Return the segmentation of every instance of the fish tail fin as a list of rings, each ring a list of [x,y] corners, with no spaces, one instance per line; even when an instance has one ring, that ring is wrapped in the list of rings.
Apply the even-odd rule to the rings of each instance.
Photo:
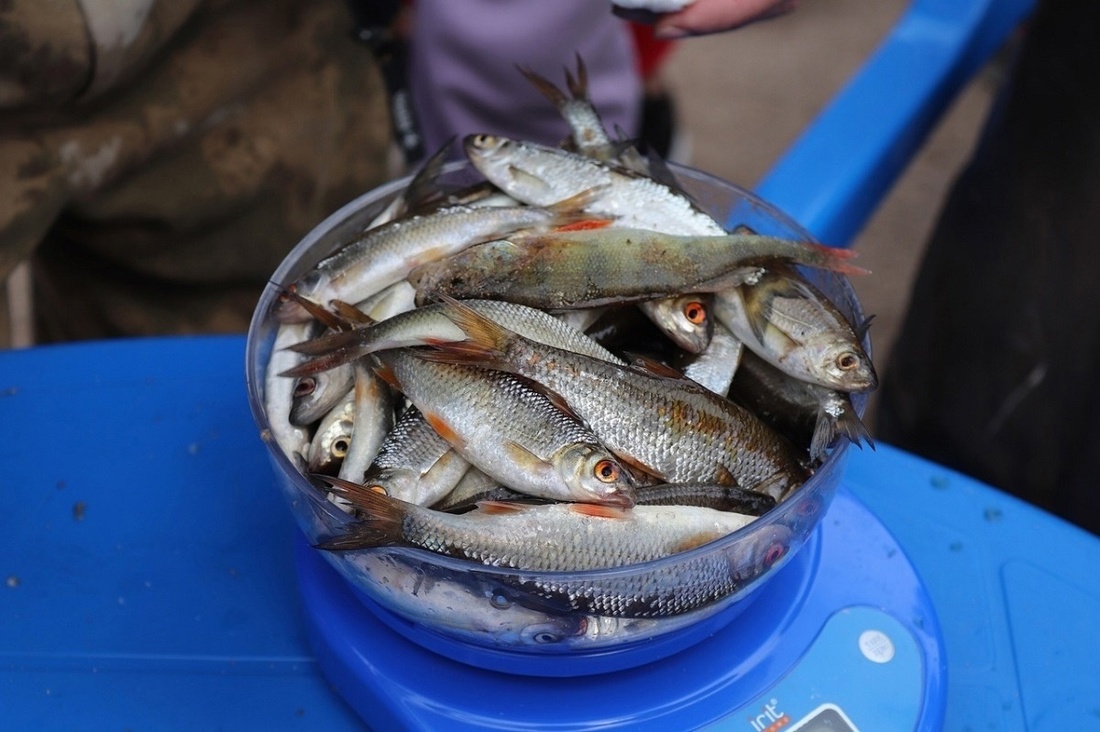
[[[808,252],[805,260],[798,260],[803,264],[848,275],[870,275],[870,270],[851,263],[850,260],[858,256],[858,252],[851,249],[846,249],[808,242],[803,244]]]
[[[329,334],[290,346],[287,349],[312,358],[280,373],[280,376],[298,378],[314,375],[353,361],[371,352],[373,349],[369,342],[364,342],[361,331],[353,330]]]
[[[569,101],[567,96],[554,84],[528,67],[516,64],[515,68],[541,93],[560,111]]]
[[[354,326],[344,316],[329,310],[322,305],[301,295],[292,287],[284,287],[280,297],[282,301],[296,304],[320,323],[331,330],[338,331],[349,330]]]
[[[850,404],[836,416],[823,409],[819,411],[810,446],[810,458],[816,459],[822,456],[825,450],[838,435],[842,435],[860,449],[865,442],[873,451],[875,447],[869,431]]]
[[[354,525],[348,533],[327,540],[316,545],[320,549],[334,551],[351,550],[402,543],[404,521],[408,510],[404,502],[389,497],[367,486],[333,476],[314,474],[314,478],[328,483],[339,497],[346,499],[356,510],[366,516],[363,521]]]
[[[582,57],[579,52],[575,54],[576,64],[576,77],[566,68],[564,72],[566,80],[566,85],[574,99],[587,101],[589,99],[588,86],[588,78],[587,69]]]

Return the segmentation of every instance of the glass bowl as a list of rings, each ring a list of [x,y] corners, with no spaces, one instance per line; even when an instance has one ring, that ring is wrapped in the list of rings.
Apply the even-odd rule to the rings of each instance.
[[[340,552],[316,551],[334,568],[361,601],[361,610],[422,646],[465,663],[514,673],[544,675],[585,675],[648,663],[696,643],[735,620],[750,604],[759,589],[804,548],[831,501],[840,481],[849,444],[843,439],[833,446],[810,478],[779,505],[745,527],[721,539],[661,560],[612,569],[577,572],[539,573],[487,566],[414,548],[395,546]],[[265,398],[265,374],[279,322],[273,316],[281,295],[278,283],[291,283],[369,223],[410,181],[406,178],[390,182],[355,199],[323,221],[298,244],[277,269],[259,301],[247,337],[246,361],[249,403],[261,434],[270,434]],[[634,618],[582,615],[534,602],[524,589],[532,582],[554,582],[561,587],[595,586],[610,588],[672,575],[686,577],[699,568],[716,564],[727,567],[737,581],[732,592],[702,607],[674,616]],[[700,206],[730,229],[742,224],[761,234],[812,241],[812,236],[775,208],[735,185],[690,168],[671,165],[675,177]],[[266,440],[277,486],[286,500],[307,543],[312,545],[345,531],[353,520],[324,497],[271,440]],[[805,274],[857,324],[863,317],[855,293],[845,277],[831,272],[808,269]],[[482,180],[479,174],[466,162],[448,164],[439,183],[458,187]],[[853,395],[857,412],[862,414],[866,398]]]

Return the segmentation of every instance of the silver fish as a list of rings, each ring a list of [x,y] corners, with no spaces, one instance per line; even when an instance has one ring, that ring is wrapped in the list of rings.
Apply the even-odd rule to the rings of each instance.
[[[452,206],[427,214],[401,218],[368,230],[317,264],[289,288],[301,296],[322,304],[334,299],[350,302],[358,302],[401,280],[415,266],[461,250],[473,244],[525,228],[554,225],[575,220],[576,201],[567,201],[555,209],[530,206],[498,207]],[[295,300],[285,300],[275,313],[282,322],[300,322],[309,318],[309,313]]]
[[[591,502],[619,506],[631,506],[635,496],[630,474],[579,419],[562,408],[560,400],[516,376],[497,371],[432,362],[420,358],[413,349],[389,349],[374,355],[382,363],[379,373],[406,396],[423,413],[427,421],[472,464],[509,487],[530,495],[557,500]]]
[[[432,303],[367,326],[343,332],[330,334],[291,347],[295,352],[315,357],[283,373],[300,377],[318,373],[380,350],[465,339],[465,335],[448,317],[442,304]],[[569,324],[541,310],[514,303],[488,300],[466,300],[465,304],[480,314],[535,341],[619,363],[623,361]]]
[[[369,489],[404,501],[421,505],[430,505],[441,500],[451,492],[470,467],[468,462],[457,453],[452,446],[437,433],[414,406],[405,411],[384,440],[370,466],[362,476],[339,476],[355,483],[361,483]]]
[[[827,388],[849,392],[867,392],[877,387],[877,376],[872,362],[861,342],[867,323],[855,329],[831,301],[794,268],[776,265],[763,272],[757,281],[715,293],[715,317],[751,350],[789,375]]]
[[[595,431],[601,441],[630,464],[668,482],[730,482],[780,499],[808,478],[797,450],[749,411],[678,375],[656,374],[637,368],[625,367],[533,342],[488,320],[456,301],[448,301],[451,316],[467,335],[467,340],[432,347],[423,356],[451,363],[470,363],[517,373],[539,383],[560,396],[579,417]]]
[[[355,499],[368,518],[349,527],[348,533],[319,544],[323,550],[344,551],[390,544],[405,544],[501,568],[557,573],[622,567],[670,557],[721,538],[750,523],[754,517],[692,506],[638,506],[628,510],[589,504],[520,505],[503,503],[482,503],[476,510],[462,514],[449,514],[404,503],[368,491]],[[637,573],[561,575],[517,575],[510,584],[504,575],[500,581],[568,611],[619,617],[663,617],[676,615],[707,605],[744,587],[785,553],[790,532],[777,525],[753,534],[748,541],[725,552],[694,553],[677,562],[667,562]]]
[[[276,334],[266,372],[264,385],[265,411],[270,426],[262,437],[266,441],[274,441],[294,465],[304,464],[310,442],[310,436],[307,430],[293,423],[290,418],[293,402],[294,379],[282,376],[281,372],[292,367],[302,360],[301,356],[287,349],[289,346],[306,339],[310,324],[281,324]]]
[[[599,195],[582,208],[590,213],[615,218],[618,225],[674,234],[716,235],[725,233],[721,225],[682,194],[648,176],[629,172],[582,155],[551,147],[484,134],[467,136],[464,143],[468,159],[484,176],[516,199],[532,205],[546,205],[588,191],[600,191]]]
[[[350,363],[345,363],[335,367],[318,373],[297,377],[294,382],[292,406],[290,414],[290,421],[297,426],[309,426],[316,422],[329,412],[349,394],[354,384],[354,371]]]
[[[859,417],[850,394],[826,388],[791,377],[751,352],[745,353],[742,365],[733,381],[731,396],[752,409],[764,419],[799,444],[807,444],[811,460],[823,459],[827,450],[841,434],[858,447],[865,443],[874,449],[874,443],[870,433]]]
[[[326,414],[321,419],[313,436],[310,448],[308,466],[311,472],[333,475],[338,473],[341,465],[351,446],[352,435],[354,431],[355,401],[354,388]]]
[[[354,375],[352,433],[338,473],[339,477],[352,480],[362,480],[366,471],[376,456],[387,435],[394,425],[394,412],[392,396],[388,387],[374,372],[369,365],[360,360],[353,363]]]
[[[727,395],[741,359],[744,344],[720,323],[714,323],[711,338],[706,348],[701,353],[688,355],[677,364],[685,376],[702,385],[716,394]]]

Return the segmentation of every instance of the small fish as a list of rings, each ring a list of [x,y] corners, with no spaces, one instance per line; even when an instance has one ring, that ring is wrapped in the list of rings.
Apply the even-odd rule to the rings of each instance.
[[[598,113],[588,96],[587,71],[582,59],[577,55],[577,76],[566,70],[565,74],[569,96],[548,80],[528,68],[517,67],[528,81],[554,104],[571,129],[571,138],[576,151],[587,157],[606,162],[617,162],[620,153],[607,133]]]
[[[281,372],[292,367],[302,360],[300,356],[286,348],[306,338],[311,325],[304,324],[281,324],[276,334],[266,372],[264,386],[264,405],[269,427],[263,436],[264,440],[273,440],[292,463],[303,468],[310,443],[310,436],[308,430],[292,422],[290,418],[293,402],[294,379],[282,376]]]
[[[450,320],[441,304],[433,303],[394,316],[389,319],[347,331],[325,335],[310,341],[289,346],[297,353],[315,357],[284,372],[285,375],[303,377],[321,372],[381,350],[465,339],[465,334]],[[590,355],[596,358],[623,363],[618,357],[567,323],[541,310],[513,303],[488,300],[467,300],[465,304],[480,314],[535,341]]]
[[[855,328],[833,303],[794,268],[774,264],[766,269],[756,281],[715,293],[715,316],[748,348],[789,375],[831,389],[848,392],[867,392],[877,387],[877,377],[872,361],[862,345],[867,322]]]
[[[362,484],[368,490],[420,505],[431,505],[448,496],[470,468],[468,461],[461,457],[447,441],[442,438],[415,407],[410,407],[402,415],[383,441],[372,463],[362,475],[338,476],[354,483]]]
[[[716,394],[727,395],[739,366],[743,350],[743,344],[722,323],[714,323],[710,340],[705,350],[697,354],[689,354],[681,359],[677,366],[685,376],[702,385]]]
[[[417,406],[431,426],[472,464],[509,487],[529,495],[563,501],[582,501],[617,506],[631,506],[635,497],[630,474],[585,425],[553,395],[526,380],[504,372],[423,360],[416,349],[389,349],[374,355],[380,361],[379,374]]]
[[[293,387],[293,396],[290,420],[292,424],[305,427],[314,424],[329,412],[349,394],[354,384],[354,371],[350,363],[345,363],[325,371],[296,378]]]
[[[354,376],[352,425],[353,429],[337,475],[346,479],[361,480],[376,456],[387,435],[394,426],[394,411],[392,393],[386,384],[377,376],[369,365],[361,360],[353,363]]]
[[[677,484],[661,483],[638,488],[636,505],[654,506],[661,505],[681,505],[705,507],[723,511],[731,511],[748,516],[761,516],[776,505],[775,498],[731,485],[704,483]]]
[[[317,264],[287,289],[313,301],[324,303],[334,299],[350,302],[358,302],[401,280],[416,266],[459,251],[473,244],[523,229],[535,227],[550,227],[584,218],[576,209],[592,195],[586,192],[576,199],[558,202],[558,206],[549,208],[530,206],[492,207],[449,206],[431,213],[400,218],[366,231]],[[277,308],[276,317],[283,322],[300,322],[309,318],[309,312],[294,300],[286,300]]]
[[[826,449],[834,443],[838,435],[842,435],[859,447],[864,443],[874,449],[873,439],[861,420],[849,394],[813,384],[791,377],[749,351],[744,356],[742,365],[734,379],[730,395],[759,415],[798,444],[807,444],[810,458],[816,461],[824,458]]]
[[[763,269],[785,261],[848,273],[864,271],[848,263],[854,252],[798,241],[755,235],[679,236],[644,230],[613,227],[600,229],[516,235],[470,247],[462,252],[416,268],[407,278],[417,288],[417,301],[421,303],[446,296],[458,299],[483,299],[504,300],[543,309],[583,308],[729,289],[759,277]]]
[[[468,335],[465,341],[437,345],[426,350],[422,357],[452,363],[469,363],[519,374],[540,384],[557,395],[595,432],[600,441],[633,467],[668,482],[730,482],[780,499],[809,477],[795,448],[750,412],[674,372],[657,374],[638,368],[621,366],[531,341],[488,320],[457,301],[446,300],[452,319]]]
[[[394,544],[408,545],[496,567],[547,572],[573,572],[621,567],[664,558],[704,545],[728,535],[751,522],[754,517],[692,506],[636,506],[632,510],[588,504],[555,504],[538,505],[483,502],[476,510],[462,514],[449,514],[409,504],[367,491],[354,500],[365,509],[366,519],[349,527],[348,533],[319,544],[319,549],[345,551]],[[697,553],[681,562],[660,565],[652,570],[620,575],[517,576],[513,588],[539,596],[550,606],[558,605],[564,610],[619,617],[662,617],[680,614],[705,605],[738,590],[783,556],[790,533],[777,525],[774,532],[762,531],[746,546],[731,552]]]
[[[717,235],[725,233],[721,225],[681,193],[647,175],[640,175],[583,155],[556,148],[484,134],[466,136],[464,144],[468,159],[485,177],[516,199],[532,205],[541,206],[572,197],[586,191],[600,191],[598,195],[584,205],[582,209],[596,216],[607,216],[617,220],[617,225],[673,234],[690,235]]]
[[[355,403],[354,388],[322,417],[315,431],[310,447],[308,466],[312,472],[333,475],[338,473],[341,465],[350,448],[354,429]]]

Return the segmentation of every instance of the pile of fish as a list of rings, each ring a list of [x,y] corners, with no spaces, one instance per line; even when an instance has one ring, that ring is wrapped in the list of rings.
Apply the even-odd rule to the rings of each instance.
[[[667,167],[608,135],[586,95],[583,63],[566,73],[569,95],[528,70],[523,73],[556,104],[573,129],[569,141],[557,148],[484,134],[464,140],[466,158],[485,180],[461,189],[443,187],[437,181],[447,150],[440,151],[370,225],[286,287],[274,315],[279,324],[264,386],[270,437],[321,493],[353,518],[343,530],[319,543],[326,550],[345,551],[392,545],[410,546],[492,567],[550,573],[613,568],[671,557],[737,531],[791,496],[813,473],[839,439],[871,442],[852,405],[852,395],[876,388],[875,371],[863,347],[865,323],[854,323],[803,273],[815,269],[857,274],[850,252],[739,229],[728,232],[681,190]],[[776,526],[737,558],[703,555],[684,565],[596,582],[519,581],[508,590],[526,599],[521,605],[615,618],[672,617],[728,596],[783,556],[786,538]]]

